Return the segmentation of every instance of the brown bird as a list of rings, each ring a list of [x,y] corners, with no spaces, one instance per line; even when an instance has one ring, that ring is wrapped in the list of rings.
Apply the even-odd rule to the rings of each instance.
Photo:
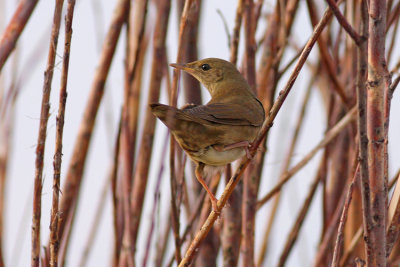
[[[199,105],[189,104],[180,109],[171,106],[160,104],[151,104],[150,106],[154,115],[160,119],[170,130],[181,147],[197,165],[195,172],[197,179],[207,191],[210,197],[213,209],[216,210],[217,204],[217,199],[210,190],[203,179],[205,165],[216,166],[223,166],[245,155],[250,157],[249,148],[260,130],[265,117],[265,113],[262,103],[258,100],[245,79],[232,63],[215,57],[205,59],[185,64],[170,64],[172,67],[183,70],[192,75],[207,88],[211,96],[211,100],[205,105]]]

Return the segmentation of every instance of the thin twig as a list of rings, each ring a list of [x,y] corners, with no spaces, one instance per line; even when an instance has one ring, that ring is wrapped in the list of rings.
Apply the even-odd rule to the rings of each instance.
[[[355,248],[361,239],[361,238],[363,235],[363,228],[364,227],[360,226],[357,231],[352,238],[348,247],[344,253],[342,258],[340,262],[340,266],[345,266],[351,255],[352,255]],[[392,179],[390,184],[389,185],[389,190],[392,190],[393,187],[396,183],[395,182],[400,174],[400,168],[396,173]]]
[[[333,85],[333,90],[339,95],[340,99],[345,105],[345,107],[350,108],[350,104],[346,95],[343,84],[339,81],[337,73],[333,59],[328,50],[326,38],[322,35],[318,40],[318,48],[319,46],[321,60],[326,69],[328,73],[328,78],[332,81]],[[317,13],[315,4],[313,0],[307,0],[307,4],[312,24],[314,26],[317,20]],[[328,7],[329,11],[332,10]],[[329,14],[333,14],[330,11]]]
[[[320,149],[324,147],[328,144],[351,122],[355,119],[356,108],[352,108],[347,114],[347,115],[340,120],[334,127],[327,132],[323,140],[322,140],[298,163],[289,170],[285,174],[282,180],[272,189],[263,197],[258,201],[257,206],[258,210],[263,205],[278,192],[281,190],[282,186],[288,182],[293,175],[297,173],[300,169],[306,165],[309,161]]]
[[[331,252],[328,250],[331,249],[331,245],[339,224],[342,212],[344,207],[347,194],[347,190],[342,190],[340,197],[338,199],[336,208],[332,214],[327,226],[326,226],[316,255],[315,260],[314,266],[324,266],[327,264],[322,261],[327,260],[326,255]],[[353,171],[353,177],[354,177],[356,166],[354,166]],[[354,160],[354,164],[356,164],[356,158],[355,156]]]
[[[153,145],[153,138],[155,127],[155,119],[149,107],[146,108],[145,120],[142,132],[142,138],[140,143],[139,152],[140,156],[138,159],[134,176],[134,182],[131,194],[131,210],[132,214],[131,231],[133,243],[132,245],[137,246],[136,242],[143,208],[143,204],[146,188],[148,178],[148,174],[152,151]],[[158,6],[158,13],[155,30],[153,38],[153,50],[150,82],[148,99],[147,103],[153,103],[158,101],[160,92],[161,82],[163,75],[163,64],[160,63],[160,58],[163,63],[164,58],[166,31],[168,25],[170,8],[170,1],[161,1]]]
[[[243,180],[243,190],[242,213],[242,226],[241,251],[243,267],[247,267],[254,266],[255,224],[256,204],[260,178],[261,176],[258,172],[261,168],[252,165],[247,170]],[[255,40],[254,23],[253,19],[254,13],[254,5],[253,0],[245,0],[243,13],[244,17],[245,52],[244,57],[245,58],[244,65],[244,76],[255,94],[256,92],[255,50],[256,45]],[[257,155],[257,162],[259,161],[258,157],[264,157],[261,155]]]
[[[279,180],[283,179],[285,173],[288,171],[291,161],[297,142],[300,131],[305,115],[306,108],[310,98],[311,92],[312,87],[315,81],[315,74],[314,77],[311,79],[302,102],[300,111],[299,116],[296,121],[297,121],[290,143],[288,147],[288,151],[285,157],[284,163],[282,164],[282,168]],[[264,260],[266,255],[269,238],[273,223],[276,217],[276,213],[277,213],[281,194],[279,192],[275,198],[274,197],[274,202],[270,214],[269,212],[269,217],[262,243],[261,250],[257,262],[257,266],[261,266]]]
[[[58,267],[58,249],[59,243],[58,228],[59,216],[58,212],[59,200],[60,180],[62,157],[62,145],[64,122],[65,110],[67,95],[67,85],[69,65],[70,51],[72,32],[72,27],[73,15],[75,4],[75,0],[68,0],[67,13],[65,19],[65,36],[64,47],[63,62],[61,78],[61,83],[59,101],[59,109],[57,117],[56,141],[56,145],[53,165],[54,167],[53,190],[53,196],[51,213],[50,230],[50,266],[54,267]]]
[[[127,10],[128,0],[118,0],[110,27],[104,42],[103,49],[99,61],[99,65],[96,71],[89,98],[85,110],[70,162],[65,181],[63,193],[60,205],[60,209],[61,215],[58,230],[59,237],[61,242],[67,240],[71,228],[68,224],[70,219],[72,224],[72,214],[74,214],[76,209],[75,205],[83,175],[83,171],[93,130],[95,120],[99,106],[101,100],[104,92],[104,87],[114,54],[116,46],[120,33],[122,25],[127,15]]]
[[[113,205],[113,223],[114,243],[112,265],[114,267],[118,265],[122,240],[122,230],[120,225],[122,224],[122,217],[120,213],[121,206],[117,190],[118,172],[119,165],[120,143],[122,116],[121,116],[118,124],[118,128],[114,143],[113,157],[113,161],[111,175],[110,179],[111,181],[112,205]]]
[[[181,257],[180,246],[181,242],[179,238],[179,230],[180,226],[179,217],[179,213],[178,208],[175,201],[174,191],[175,175],[175,139],[171,134],[170,145],[170,171],[171,201],[172,224],[175,240],[175,253],[176,261],[179,262],[181,261]],[[189,0],[185,2],[182,14],[180,20],[179,37],[178,46],[176,62],[181,63],[185,54],[184,45],[183,45],[188,37],[185,33],[188,28],[189,12],[192,7],[194,0]],[[172,81],[172,87],[170,99],[170,104],[175,107],[177,105],[178,87],[178,83],[180,75],[180,71],[175,69]]]
[[[3,67],[9,56],[15,47],[18,40],[38,1],[39,0],[25,0],[19,2],[18,6],[12,18],[4,32],[0,38],[0,73]]]
[[[87,266],[87,262],[89,258],[90,253],[94,247],[94,243],[101,221],[105,208],[107,197],[108,192],[110,188],[110,183],[114,176],[114,167],[115,162],[113,159],[113,165],[103,184],[102,188],[97,205],[95,209],[95,213],[90,229],[87,240],[84,246],[83,251],[79,263],[78,267],[83,267]]]
[[[241,240],[242,212],[243,183],[239,183],[235,188],[231,196],[228,200],[228,206],[225,211],[224,218],[224,223],[222,231],[221,242],[223,257],[223,266],[228,267],[237,265],[239,256]],[[238,0],[235,18],[235,25],[233,30],[230,48],[230,62],[235,65],[237,64],[238,48],[239,44],[240,32],[242,22],[243,4],[244,0]],[[231,164],[228,164],[225,171],[226,183],[228,183],[230,178],[232,175],[232,168]]]
[[[361,239],[363,235],[363,228],[361,227],[359,227],[357,231],[354,235],[354,236],[351,240],[350,244],[348,248],[344,253],[342,258],[340,262],[340,266],[345,266],[345,265],[349,259],[353,252],[355,248]]]
[[[389,48],[387,51],[387,65],[389,66],[391,62],[391,59],[394,58],[392,53],[395,46],[396,41],[399,27],[400,21],[400,17],[398,17],[395,24],[391,38],[391,39],[390,43]]]
[[[240,32],[242,21],[243,5],[243,1],[245,0],[238,0],[238,1],[235,18],[235,24],[232,35],[230,46],[230,62],[235,65],[237,64],[238,46],[239,46]]]
[[[223,267],[237,266],[238,261],[239,257],[241,238],[242,208],[241,210],[242,205],[243,183],[240,181],[238,185],[235,188],[232,194],[228,200],[228,204],[224,212],[224,222],[222,231],[221,242],[223,257]],[[230,164],[227,164],[225,173],[226,183],[228,183],[231,176],[232,176],[231,169],[232,169]]]
[[[180,238],[181,242],[182,245],[186,239],[188,235],[194,227],[195,222],[198,217],[203,205],[205,196],[206,196],[206,191],[202,190],[196,201],[191,215],[184,231]],[[174,259],[175,259],[173,254],[169,259],[169,264],[167,264],[168,267],[172,266]]]
[[[347,218],[348,213],[352,198],[352,194],[355,182],[356,182],[360,175],[359,170],[359,166],[358,164],[356,171],[352,180],[350,184],[347,192],[345,201],[341,216],[336,239],[334,251],[332,263],[332,267],[338,267],[339,265],[340,258],[341,254],[341,249],[343,242],[344,232],[344,228]]]
[[[321,180],[321,176],[320,171],[318,171],[311,186],[306,198],[290,231],[282,252],[279,258],[278,267],[282,267],[284,266],[293,247],[296,241],[311,204],[318,186]]]
[[[358,46],[361,44],[362,38],[353,28],[349,23],[345,17],[344,17],[339,9],[336,4],[334,0],[326,0],[332,11],[336,17],[341,26],[342,26]]]
[[[395,187],[393,195],[390,202],[389,208],[389,212],[388,216],[389,224],[387,231],[387,233],[386,256],[389,257],[391,253],[394,246],[398,239],[400,231],[400,183],[397,183],[396,187]],[[399,181],[400,177],[399,173],[396,179],[395,180]]]
[[[191,62],[199,59],[198,49],[199,43],[199,35],[201,23],[200,22],[200,13],[202,9],[202,0],[196,0],[195,4],[194,2],[195,8],[189,9],[189,15],[190,19],[188,22],[187,29],[184,34],[186,35],[183,49],[185,52],[184,58],[184,62]],[[182,73],[184,83],[183,84],[183,88],[185,100],[185,103],[192,103],[198,105],[202,104],[202,96],[200,84],[198,80],[186,72]],[[180,1],[183,3],[180,7],[184,7],[184,1]]]
[[[40,239],[41,202],[42,186],[43,166],[47,128],[47,124],[49,115],[50,103],[49,103],[54,67],[56,53],[62,12],[63,0],[57,0],[56,3],[53,16],[53,23],[48,56],[47,65],[45,73],[43,88],[43,94],[41,106],[40,121],[37,145],[36,150],[34,195],[33,204],[32,229],[32,248],[31,263],[32,267],[39,267],[41,242]],[[57,214],[53,215],[57,217]]]
[[[304,47],[300,50],[299,50],[297,54],[293,56],[291,60],[280,70],[279,69],[278,78],[279,79],[281,78],[283,74],[285,74],[290,67],[294,64],[300,55],[304,48]]]
[[[143,38],[145,30],[147,13],[147,0],[132,2],[129,7],[129,14],[127,30],[127,37],[126,58],[124,88],[124,94],[121,124],[121,146],[120,151],[121,155],[122,177],[122,200],[124,222],[122,242],[122,249],[118,266],[124,266],[135,267],[134,259],[136,236],[132,233],[132,229],[136,211],[134,211],[131,205],[132,179],[135,149],[137,120],[137,107],[138,96],[136,96],[140,90],[140,70],[143,66],[141,57],[143,57],[144,51],[144,38]]]
[[[4,99],[3,91],[4,87],[0,76],[0,108],[4,108],[3,113],[0,113],[0,267],[5,267],[4,258],[5,231],[4,222],[6,215],[6,188],[9,164],[11,158],[13,145],[12,142],[12,137],[14,132],[16,105],[17,94],[12,98]],[[11,85],[7,92],[15,91],[15,92],[19,90],[19,86],[17,80],[17,69],[19,65],[18,60],[19,51],[14,54],[12,64],[12,71],[14,74],[11,79]],[[21,219],[21,223],[27,219],[23,216]],[[25,231],[19,231],[19,235],[24,232]],[[16,240],[21,240],[21,235]],[[27,211],[23,214],[29,213]],[[15,242],[17,245],[18,241]]]
[[[162,266],[163,258],[164,260],[166,250],[167,248],[169,236],[171,231],[170,232],[171,226],[170,215],[168,212],[166,222],[163,226],[164,226],[164,228],[162,234],[157,239],[158,241],[156,245],[156,254],[154,262],[154,266]],[[172,262],[174,258],[174,255],[172,255],[171,260],[172,258]]]
[[[390,13],[390,18],[389,16],[388,21],[386,27],[386,33],[388,32],[391,26],[394,22],[400,15],[400,2],[397,2],[397,4]]]
[[[322,19],[318,24],[304,49],[285,87],[282,91],[272,107],[268,116],[264,122],[261,130],[258,136],[254,142],[251,151],[251,155],[254,156],[258,147],[261,143],[272,126],[273,122],[282,106],[302,68],[316,41],[332,15],[329,9],[327,9]],[[192,242],[182,261],[179,265],[179,267],[188,266],[190,263],[197,249],[206,235],[207,235],[222,209],[225,205],[227,200],[232,193],[233,189],[238,182],[240,177],[243,173],[250,161],[248,158],[244,161],[242,161],[232,178],[231,178],[218,202],[216,211],[211,212],[207,220]]]
[[[142,266],[144,267],[147,266],[148,256],[149,256],[152,237],[155,223],[155,217],[160,196],[160,188],[162,175],[164,172],[164,161],[160,161],[160,164],[155,188],[154,193],[153,205],[151,215],[151,222],[149,231],[147,237],[145,253],[143,260]],[[164,139],[164,144],[162,148],[161,157],[163,160],[166,156],[168,140],[168,134],[167,134]]]
[[[228,42],[228,47],[230,47],[232,43],[231,34],[230,36],[228,24],[225,17],[220,9],[215,10],[220,17],[223,23],[224,29],[227,36]]]
[[[199,249],[199,253],[197,258],[195,259],[195,263],[196,267],[202,267],[217,266],[217,259],[218,253],[220,246],[220,239],[218,233],[217,226],[215,226],[211,229],[211,233],[207,236]],[[196,227],[200,228],[207,218],[211,208],[211,202],[206,198],[202,207]],[[221,173],[217,173],[216,175],[209,177],[210,178],[208,182],[210,186],[210,190],[215,194],[218,186],[221,179]]]

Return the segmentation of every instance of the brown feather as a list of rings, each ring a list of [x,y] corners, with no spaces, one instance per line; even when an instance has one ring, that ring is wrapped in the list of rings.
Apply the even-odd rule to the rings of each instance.
[[[186,105],[181,109],[161,104],[151,104],[150,106],[154,115],[158,117],[170,130],[179,144],[195,162],[202,162],[209,165],[218,166],[231,162],[239,157],[243,156],[244,148],[240,147],[224,151],[223,147],[245,142],[252,143],[262,125],[265,115],[263,107],[250,88],[246,81],[232,64],[223,60],[211,58],[182,65],[176,64],[172,65],[190,73],[206,86],[212,97],[211,101],[205,105]],[[210,68],[206,70],[201,69],[204,64],[208,64]]]

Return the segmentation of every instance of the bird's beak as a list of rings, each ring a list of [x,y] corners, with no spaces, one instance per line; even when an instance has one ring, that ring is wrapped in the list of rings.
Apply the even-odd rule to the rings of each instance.
[[[169,64],[170,66],[175,68],[178,69],[183,69],[187,66],[184,64],[173,63]]]
[[[168,65],[170,65],[170,66],[175,68],[179,70],[183,70],[187,72],[190,72],[191,68],[186,64],[183,64],[173,63]]]

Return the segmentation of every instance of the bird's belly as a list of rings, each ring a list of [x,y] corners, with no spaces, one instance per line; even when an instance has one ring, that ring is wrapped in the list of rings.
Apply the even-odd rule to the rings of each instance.
[[[242,148],[236,148],[224,151],[218,151],[216,150],[211,146],[199,153],[191,154],[192,159],[202,162],[208,165],[217,166],[225,165],[234,161],[241,157],[242,157],[246,154],[244,149]]]

